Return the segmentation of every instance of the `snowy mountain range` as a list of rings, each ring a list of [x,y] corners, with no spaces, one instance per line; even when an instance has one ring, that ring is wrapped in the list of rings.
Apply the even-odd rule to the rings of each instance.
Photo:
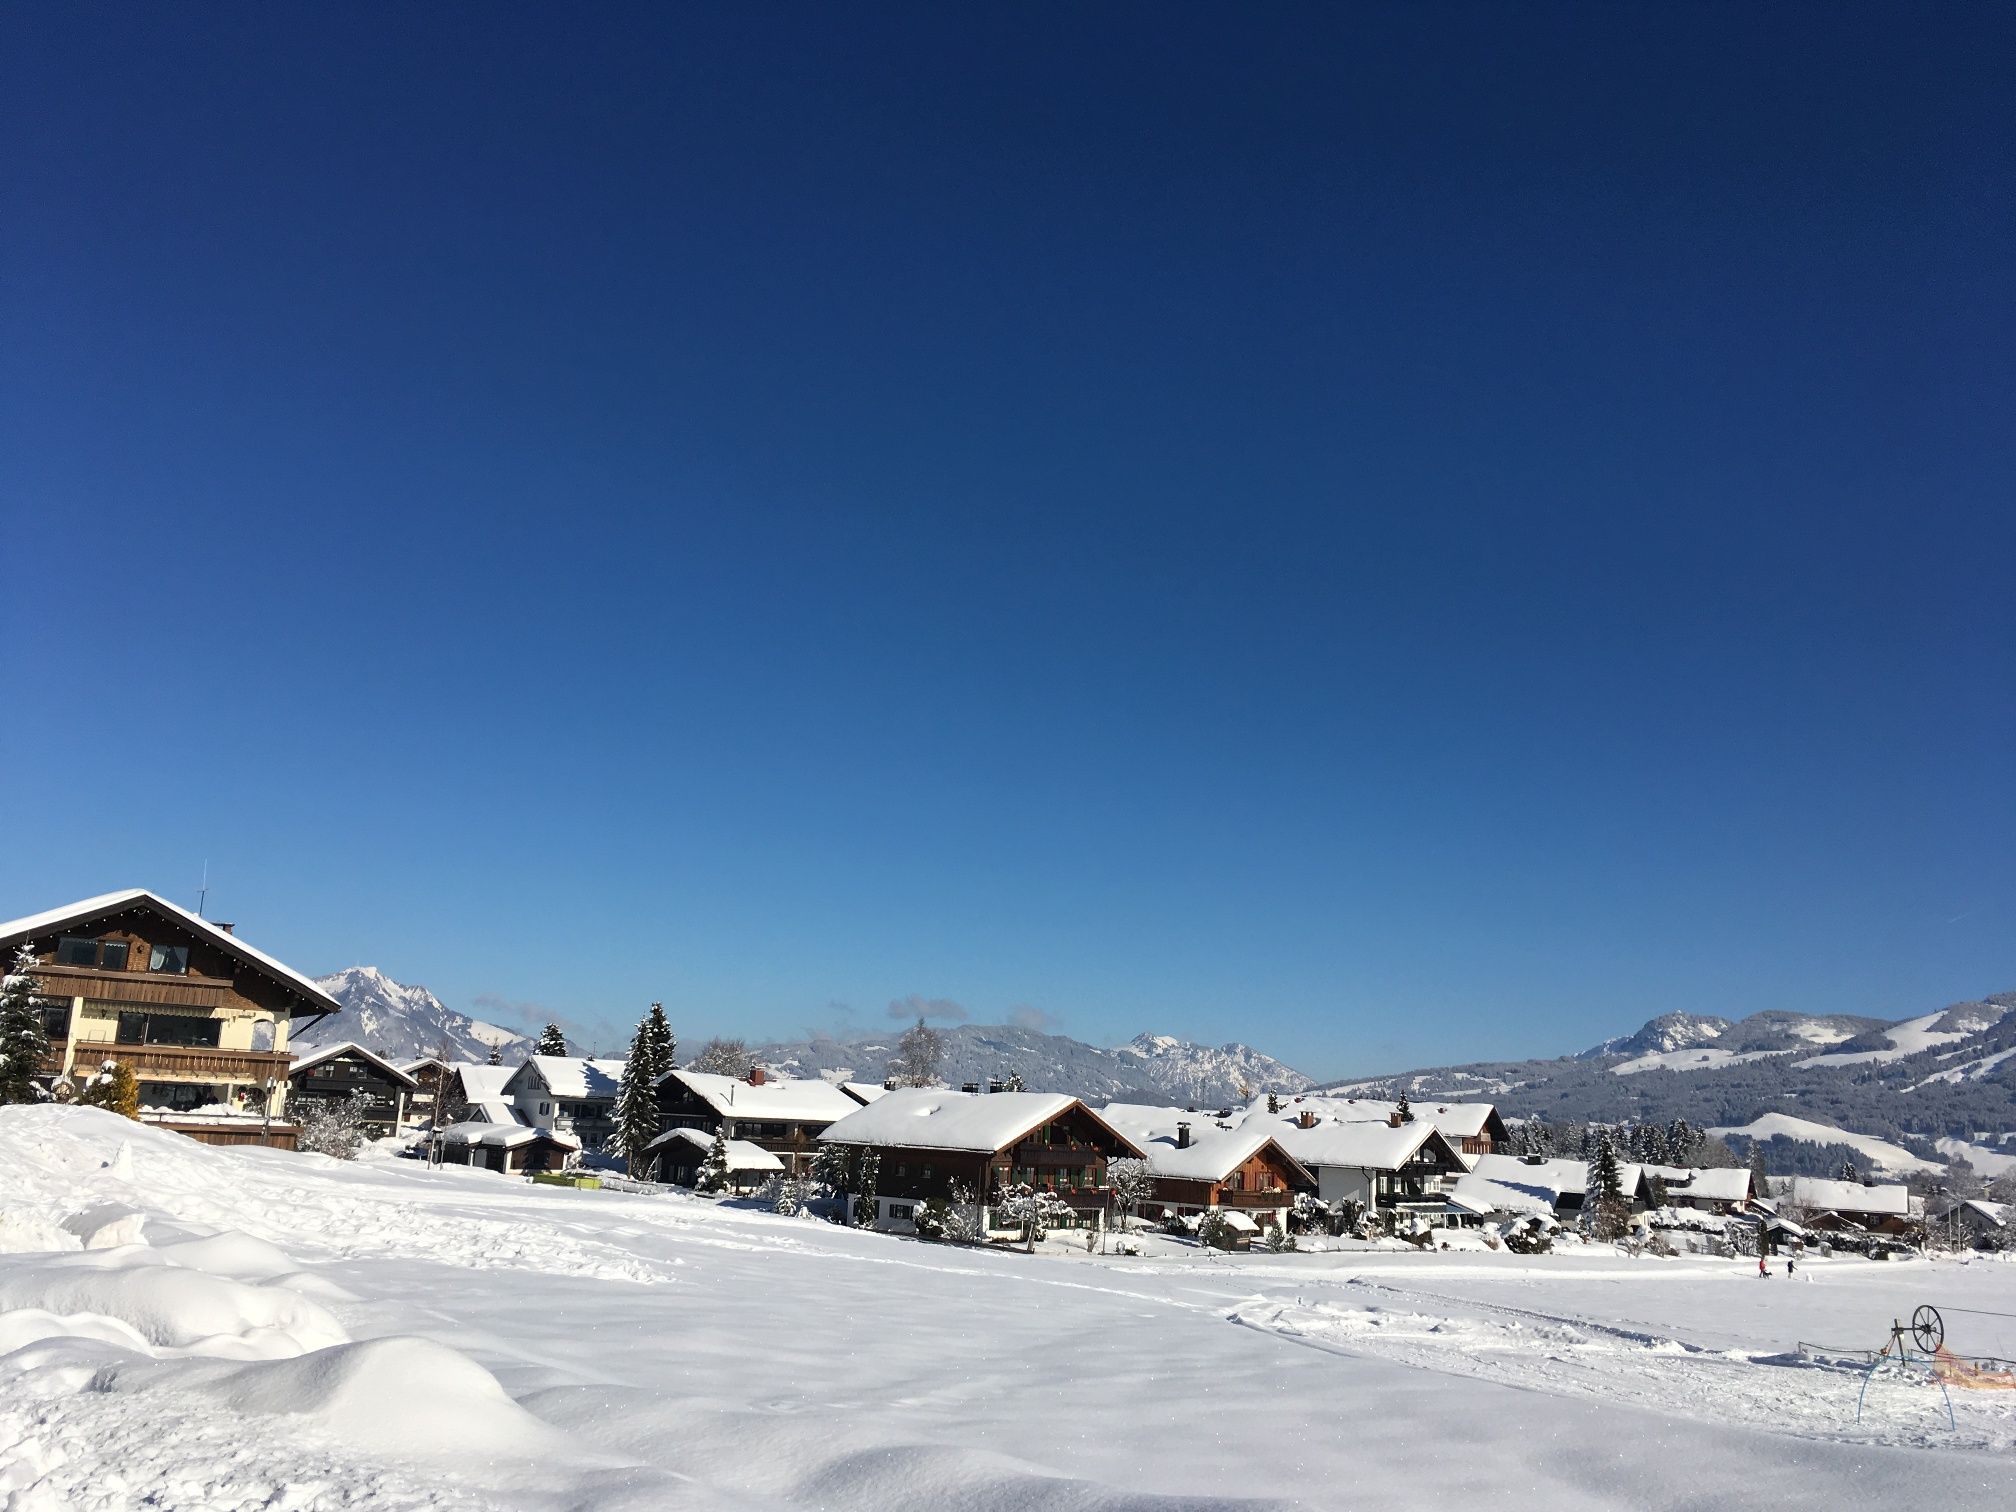
[[[343,1011],[311,1026],[290,1039],[291,1047],[300,1051],[349,1040],[358,1043],[397,1063],[437,1055],[445,1042],[451,1059],[485,1061],[494,1046],[508,1062],[528,1055],[534,1042],[528,1037],[447,1008],[424,987],[403,985],[373,966],[355,966],[315,980],[342,1005]]]
[[[1677,1117],[1720,1132],[1735,1146],[1761,1139],[1773,1173],[1828,1174],[1847,1158],[1897,1176],[1929,1169],[1960,1153],[1987,1171],[2016,1158],[2016,993],[2000,993],[1897,1022],[1852,1015],[1806,1015],[1769,1010],[1740,1020],[1690,1013],[1663,1014],[1632,1032],[1559,1059],[1483,1063],[1433,1068],[1342,1083],[1351,1092],[1489,1098],[1510,1118],[1538,1116],[1552,1122],[1670,1121]]]
[[[1225,1103],[1240,1095],[1240,1089],[1299,1092],[1313,1085],[1312,1078],[1253,1048],[1236,1042],[1214,1047],[1162,1035],[1143,1034],[1117,1047],[1104,1047],[1019,1026],[962,1024],[940,1028],[945,1054],[942,1075],[953,1086],[1019,1074],[1028,1089],[1064,1092],[1095,1102],[1134,1098],[1181,1103]],[[824,1038],[755,1046],[754,1055],[774,1069],[792,1075],[880,1081],[896,1048],[896,1033],[838,1039]]]

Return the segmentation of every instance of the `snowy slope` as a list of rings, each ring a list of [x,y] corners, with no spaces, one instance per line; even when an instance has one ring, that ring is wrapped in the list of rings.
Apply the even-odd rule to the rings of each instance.
[[[1938,1173],[1944,1169],[1940,1164],[1922,1159],[1894,1143],[1804,1119],[1774,1113],[1764,1115],[1743,1126],[1715,1128],[1709,1132],[1718,1137],[1739,1136],[1750,1139],[1767,1140],[1780,1136],[1805,1143],[1850,1146],[1865,1157],[1872,1171],[1901,1177],[1916,1172]]]
[[[1798,1362],[1796,1339],[1880,1343],[1885,1322],[1935,1293],[1948,1307],[2008,1310],[2011,1266],[1814,1260],[1801,1282],[1760,1282],[1741,1260],[1633,1261],[1603,1247],[1534,1258],[1379,1251],[1104,1260],[1060,1243],[1035,1256],[924,1245],[691,1197],[540,1189],[484,1172],[205,1147],[86,1108],[0,1108],[0,1432],[0,1497],[18,1509],[509,1508],[517,1512],[757,1512],[1208,1512],[1424,1505],[1422,1466],[1435,1466],[1434,1504],[1568,1508],[1996,1506],[2016,1498],[2016,1405],[2005,1392],[1953,1392],[1957,1432],[1901,1387],[1854,1420],[1859,1373]],[[1953,1313],[1964,1346],[1995,1353],[1994,1321]]]
[[[317,983],[341,1004],[344,1010],[303,1031],[289,1042],[298,1050],[353,1040],[397,1063],[435,1055],[446,1040],[449,1060],[485,1061],[494,1046],[510,1061],[521,1058],[532,1050],[531,1038],[447,1008],[424,987],[401,985],[373,966],[356,966],[317,979]]]

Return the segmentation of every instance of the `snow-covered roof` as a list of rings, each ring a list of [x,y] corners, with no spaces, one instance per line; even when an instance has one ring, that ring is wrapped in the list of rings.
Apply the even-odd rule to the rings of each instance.
[[[1790,1200],[1796,1205],[1820,1211],[1906,1217],[1909,1212],[1907,1188],[1901,1184],[1866,1185],[1856,1182],[1795,1176]]]
[[[1705,1198],[1709,1200],[1735,1202],[1747,1199],[1751,1189],[1751,1172],[1746,1168],[1682,1168],[1677,1178],[1665,1167],[1646,1167],[1647,1172],[1656,1170],[1665,1181],[1669,1198]]]
[[[1488,1102],[1454,1102],[1410,1099],[1409,1108],[1415,1122],[1430,1122],[1451,1141],[1480,1137],[1497,1116],[1496,1105]],[[1291,1114],[1306,1109],[1315,1111],[1321,1119],[1349,1122],[1388,1121],[1398,1109],[1398,1102],[1367,1098],[1303,1094],[1287,1100],[1284,1105]]]
[[[1448,1197],[1452,1204],[1475,1213],[1503,1212],[1508,1213],[1553,1215],[1557,1194],[1550,1188],[1510,1184],[1473,1173],[1459,1177]]]
[[[1259,1224],[1245,1213],[1236,1209],[1217,1209],[1225,1226],[1236,1232],[1251,1234],[1259,1232]]]
[[[447,1126],[438,1132],[444,1142],[504,1148],[514,1148],[542,1138],[575,1150],[580,1148],[580,1140],[563,1132],[518,1124],[470,1120]]]
[[[316,1049],[293,1059],[289,1075],[299,1074],[325,1061],[347,1054],[369,1061],[400,1083],[410,1088],[418,1086],[417,1078],[364,1046],[348,1040]]]
[[[618,1092],[625,1065],[624,1060],[534,1055],[525,1063],[534,1067],[555,1098],[584,1099],[614,1098]]]
[[[1506,1185],[1526,1190],[1552,1190],[1557,1196],[1586,1197],[1590,1162],[1551,1157],[1530,1164],[1524,1157],[1492,1154],[1479,1157],[1472,1164],[1473,1174]],[[1628,1162],[1618,1161],[1619,1190],[1628,1196],[1637,1190],[1645,1173],[1652,1171],[1685,1170],[1681,1168],[1650,1167]]]
[[[858,1102],[865,1105],[878,1099],[891,1089],[880,1083],[868,1083],[852,1081],[847,1081],[839,1084],[847,1094]]]
[[[508,1099],[498,1096],[466,1098],[467,1111],[473,1119],[497,1123],[529,1124],[530,1119]]]
[[[731,1139],[725,1141],[728,1167],[731,1172],[759,1173],[769,1174],[783,1172],[783,1161],[773,1153],[750,1141]],[[647,1149],[667,1146],[675,1143],[689,1145],[704,1157],[711,1149],[714,1137],[700,1130],[681,1128],[667,1131],[651,1141]]]
[[[500,1097],[505,1093],[507,1085],[517,1068],[469,1062],[450,1062],[447,1070],[459,1080],[464,1097],[470,1101]]]
[[[142,888],[109,893],[0,924],[0,945],[45,935],[144,903],[190,928],[235,958],[258,967],[327,1014],[341,1011],[337,1001],[311,980],[215,924]]]
[[[2016,1223],[2016,1203],[2002,1203],[1979,1199],[1967,1199],[1952,1207],[1943,1209],[1932,1221],[1942,1223],[1949,1222],[1956,1213],[1971,1213],[1994,1227],[2008,1227]]]
[[[1312,1128],[1302,1128],[1294,1117],[1285,1113],[1278,1119],[1263,1114],[1258,1122],[1271,1129],[1281,1146],[1306,1167],[1313,1168],[1324,1166],[1372,1170],[1399,1170],[1426,1144],[1437,1141],[1453,1157],[1456,1153],[1446,1137],[1432,1124],[1419,1120],[1395,1127],[1383,1121],[1319,1122]]]
[[[660,1080],[675,1080],[685,1086],[722,1117],[738,1120],[792,1122],[834,1122],[860,1110],[862,1104],[837,1085],[816,1079],[797,1079],[766,1076],[761,1084],[752,1084],[747,1078],[677,1069]]]
[[[824,1140],[848,1144],[952,1150],[991,1154],[1015,1143],[1040,1126],[1076,1108],[1101,1123],[1097,1115],[1067,1094],[1010,1092],[976,1094],[923,1088],[889,1090],[883,1097],[837,1121],[820,1136]],[[1143,1153],[1126,1135],[1114,1131],[1133,1154]]]
[[[1298,1179],[1314,1184],[1315,1179],[1274,1137],[1268,1126],[1251,1119],[1227,1128],[1208,1115],[1189,1112],[1181,1108],[1115,1102],[1098,1110],[1101,1118],[1145,1152],[1151,1174],[1172,1179],[1218,1182],[1272,1143]],[[1190,1144],[1179,1147],[1179,1124],[1190,1125]]]

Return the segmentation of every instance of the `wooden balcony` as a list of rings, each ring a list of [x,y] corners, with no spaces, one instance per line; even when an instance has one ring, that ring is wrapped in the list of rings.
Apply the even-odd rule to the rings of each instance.
[[[263,1084],[269,1076],[284,1084],[290,1067],[290,1056],[283,1052],[235,1050],[186,1046],[130,1045],[80,1041],[74,1047],[73,1074],[93,1072],[101,1061],[114,1060],[131,1068],[140,1080],[188,1080],[215,1083],[229,1082]],[[59,1052],[51,1068],[61,1065]]]
[[[223,1006],[234,985],[231,979],[205,976],[194,972],[178,973],[139,971],[116,971],[42,962],[35,967],[41,997],[62,999],[80,996],[94,1000],[127,1003],[182,1004],[203,1009]]]
[[[1285,1208],[1291,1205],[1294,1199],[1290,1191],[1283,1189],[1267,1191],[1245,1191],[1220,1188],[1217,1203],[1224,1208],[1244,1210]]]

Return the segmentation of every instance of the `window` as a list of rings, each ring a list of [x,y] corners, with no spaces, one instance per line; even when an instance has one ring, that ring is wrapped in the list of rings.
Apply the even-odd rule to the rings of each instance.
[[[44,1001],[39,1005],[45,1034],[52,1046],[60,1046],[68,1040],[72,1007],[68,1003],[61,1004]]]
[[[160,1083],[144,1082],[139,1085],[139,1096],[142,1107],[175,1112],[186,1112],[215,1105],[223,1105],[226,1101],[224,1090],[220,1087],[177,1083]]]
[[[157,945],[151,948],[149,971],[176,974],[186,974],[188,967],[188,947],[180,945]]]
[[[912,1221],[914,1212],[914,1206],[910,1204],[891,1204],[889,1211],[890,1221]]]
[[[218,1019],[188,1015],[126,1010],[119,1012],[117,1038],[118,1044],[205,1047],[219,1046],[222,1023]]]
[[[93,938],[64,936],[60,939],[56,953],[57,964],[87,967],[100,967],[110,970],[123,970],[127,968],[129,947],[127,942],[114,940],[101,941]]]

